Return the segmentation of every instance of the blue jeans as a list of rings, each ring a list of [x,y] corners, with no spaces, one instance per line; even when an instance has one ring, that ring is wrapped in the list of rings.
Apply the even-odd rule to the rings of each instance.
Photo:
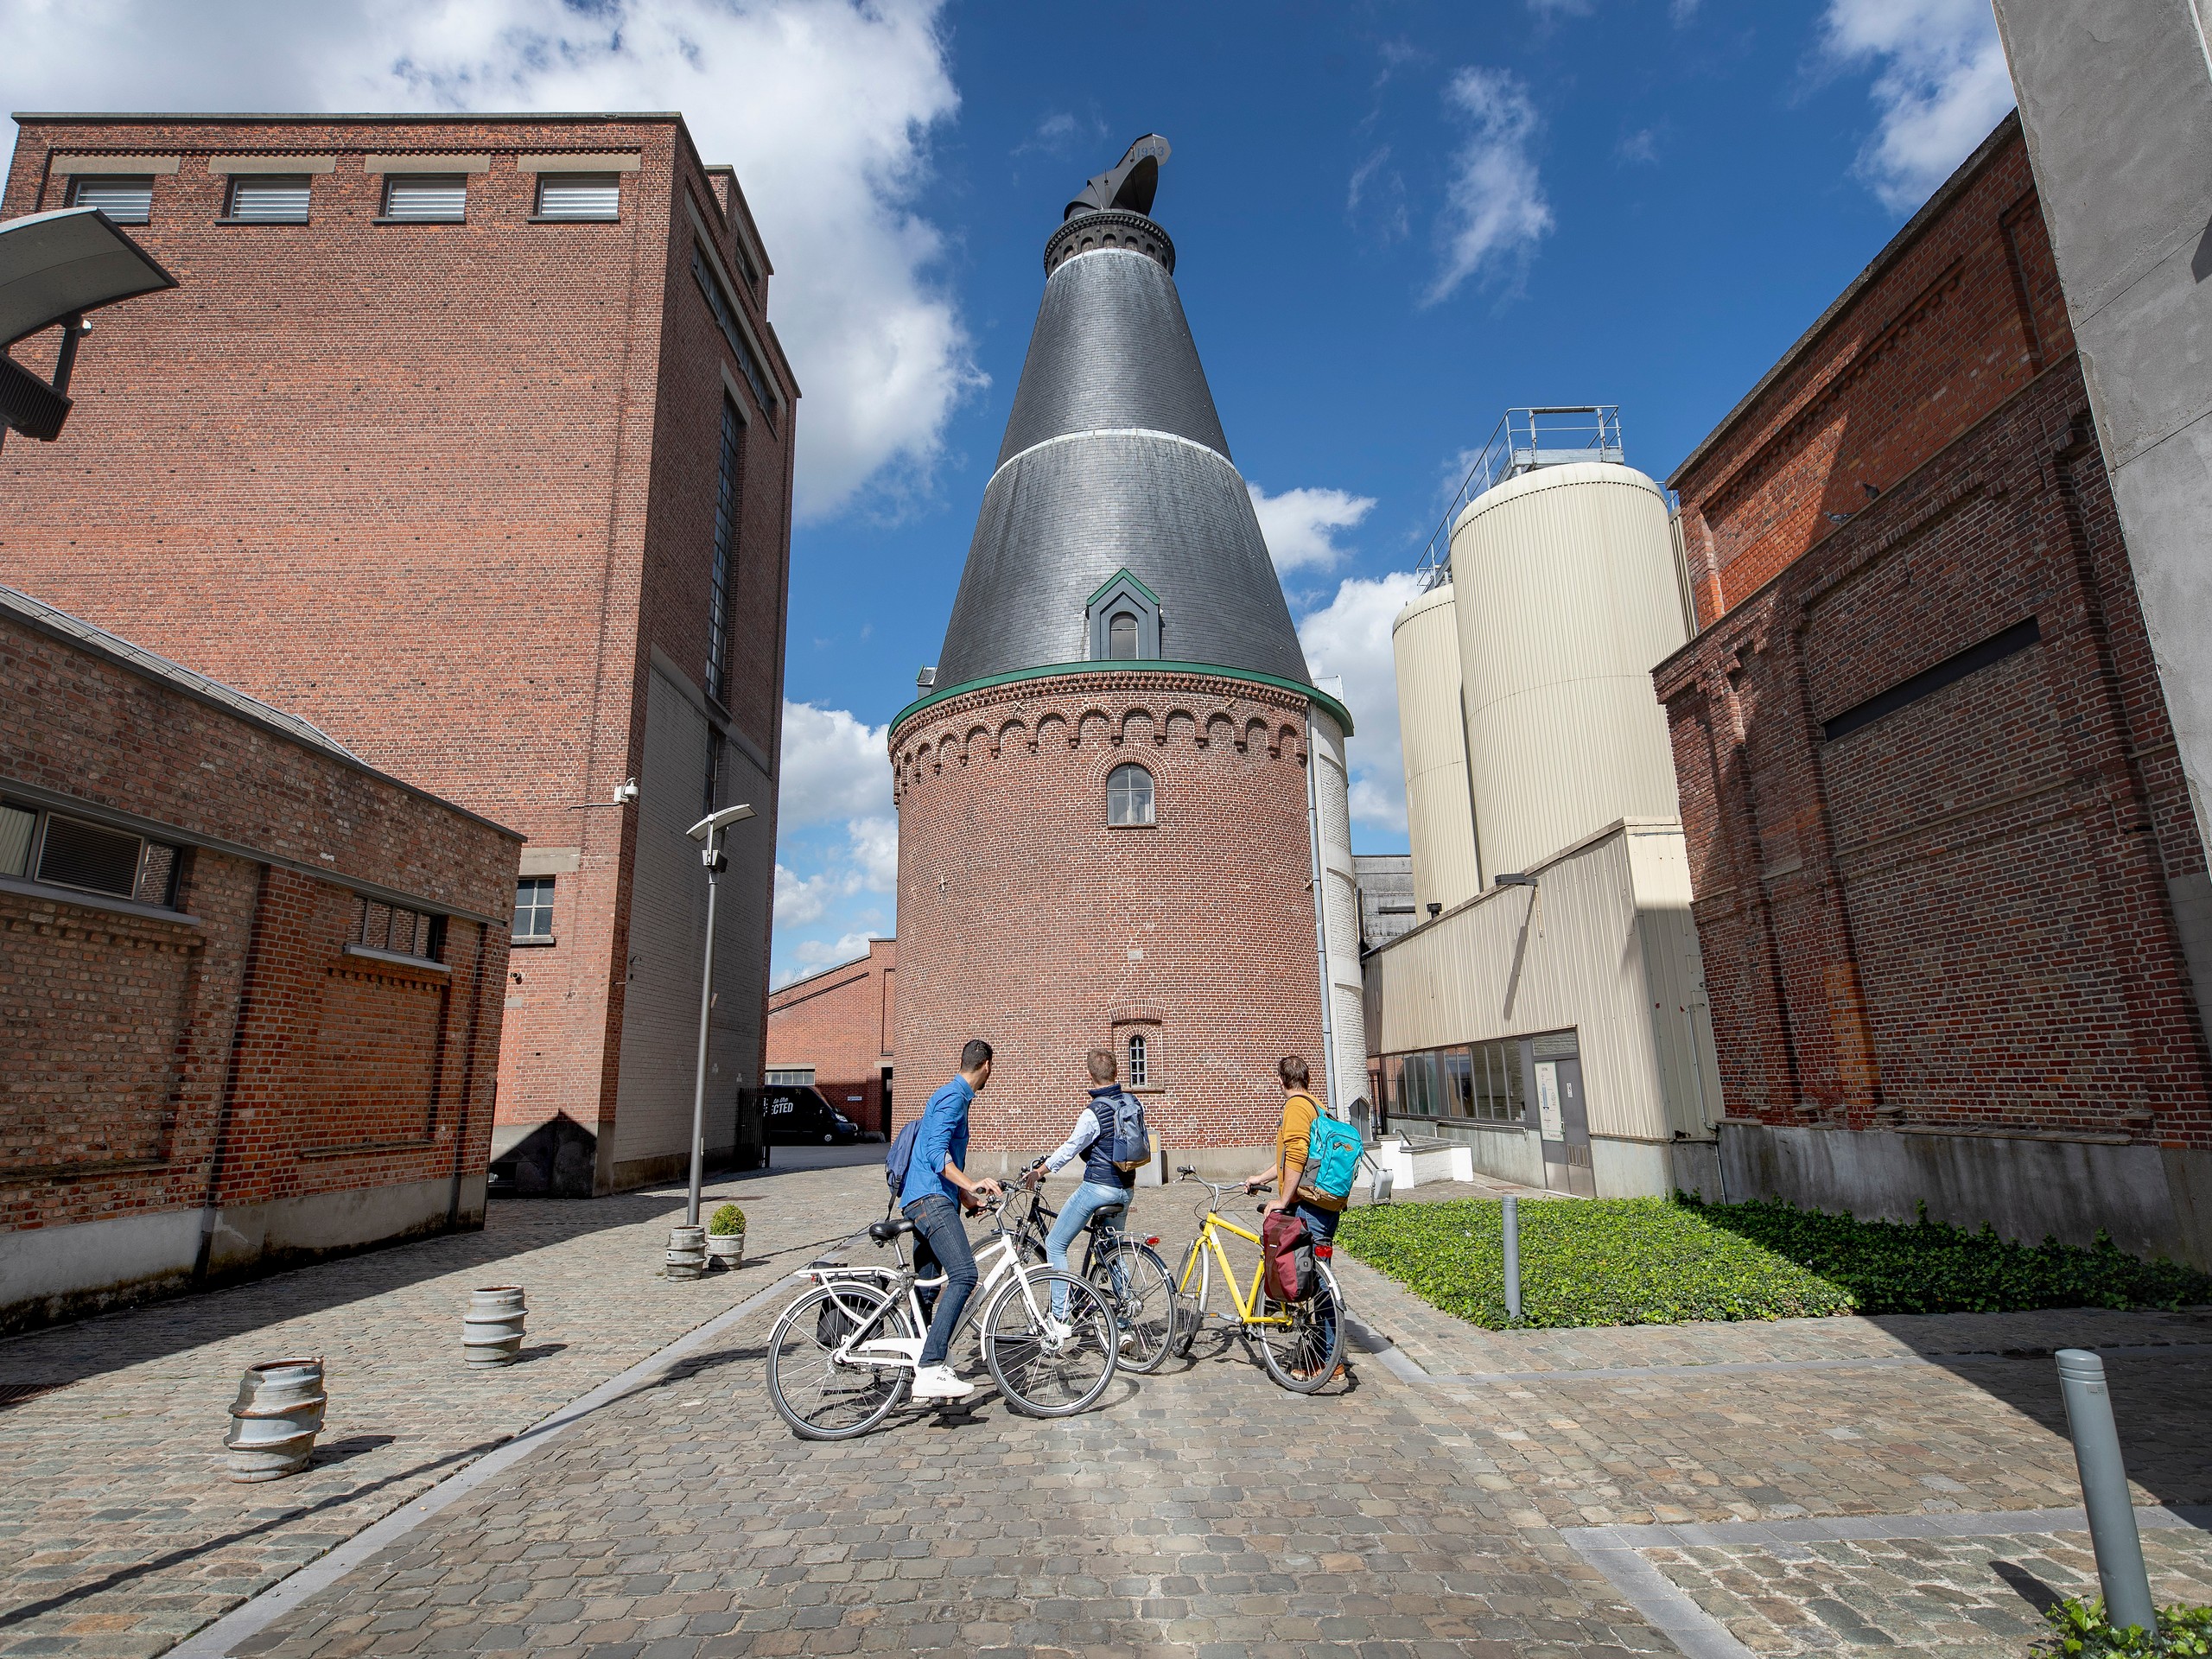
[[[945,1363],[956,1326],[979,1279],[970,1242],[955,1202],[942,1194],[931,1194],[906,1205],[902,1212],[915,1226],[915,1264],[918,1276],[927,1278],[941,1267],[948,1281],[937,1296],[918,1364],[928,1366]]]
[[[1126,1212],[1131,1194],[1121,1186],[1086,1182],[1077,1186],[1060,1212],[1046,1243],[1046,1257],[1051,1268],[1063,1273],[1069,1272],[1068,1255],[1074,1240],[1096,1214],[1117,1208]],[[1052,1311],[1054,1317],[1064,1317],[1066,1310],[1066,1287],[1057,1282],[1052,1290]]]
[[[1332,1243],[1343,1211],[1325,1210],[1300,1198],[1293,1205],[1291,1211],[1305,1223],[1313,1239],[1318,1243]],[[1332,1300],[1325,1296],[1321,1297],[1320,1325],[1325,1344],[1333,1344],[1337,1312]]]

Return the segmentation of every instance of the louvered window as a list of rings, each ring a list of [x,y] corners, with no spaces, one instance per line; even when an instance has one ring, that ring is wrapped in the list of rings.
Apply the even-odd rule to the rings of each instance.
[[[467,175],[461,174],[395,174],[387,175],[384,217],[389,219],[431,222],[457,222],[466,219]]]
[[[166,906],[173,903],[179,849],[98,823],[10,804],[0,804],[0,875],[29,876],[48,885]]]
[[[110,175],[79,176],[74,182],[72,198],[73,206],[99,207],[118,224],[143,224],[149,222],[153,184],[151,175]]]
[[[576,220],[613,220],[620,218],[620,175],[610,173],[550,173],[539,175],[537,213],[543,219]]]
[[[307,223],[309,218],[310,180],[308,175],[234,175],[231,183],[227,218],[236,221],[260,223]]]

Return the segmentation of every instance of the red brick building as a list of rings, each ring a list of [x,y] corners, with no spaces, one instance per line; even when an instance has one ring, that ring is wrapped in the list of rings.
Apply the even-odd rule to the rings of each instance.
[[[867,1130],[887,1133],[891,1127],[897,1010],[897,945],[894,938],[869,939],[867,957],[820,971],[772,992],[769,1000],[766,1051],[771,1081],[793,1080],[802,1071],[829,1101]]]
[[[0,1332],[339,1251],[482,1222],[515,861],[521,836],[372,769],[314,728],[3,588],[0,591],[0,961],[10,1051],[0,1073]]]
[[[1702,631],[1654,676],[1669,714],[1729,1118],[1720,1131],[1728,1190],[1907,1218],[1923,1199],[1935,1217],[2032,1238],[2111,1233],[2123,1247],[2212,1261],[2212,1065],[2200,996],[2212,955],[2176,902],[2206,871],[2017,119],[2009,117],[1673,476]]]
[[[1162,143],[1148,137],[1076,200],[1045,245],[1045,292],[996,468],[988,485],[940,658],[888,730],[899,825],[899,1054],[906,1110],[917,1110],[974,1036],[995,1046],[998,1069],[972,1115],[976,1168],[997,1169],[1058,1145],[1086,1087],[1085,1051],[1110,1046],[1166,1148],[1259,1148],[1280,1122],[1279,1056],[1298,1053],[1339,1114],[1365,1089],[1355,895],[1341,749],[1351,716],[1312,682],[1243,480],[1233,463],[1175,288],[1173,241],[1149,213]]]
[[[22,116],[4,213],[99,202],[180,279],[180,288],[99,319],[100,345],[80,361],[67,442],[6,446],[0,579],[311,720],[371,763],[526,832],[500,1071],[494,1166],[523,1190],[589,1193],[671,1175],[687,1160],[704,900],[696,849],[682,832],[709,806],[749,800],[760,815],[732,832],[720,911],[709,1147],[733,1141],[737,1095],[761,1077],[796,385],[766,315],[770,267],[731,170],[702,163],[679,116],[505,118]]]

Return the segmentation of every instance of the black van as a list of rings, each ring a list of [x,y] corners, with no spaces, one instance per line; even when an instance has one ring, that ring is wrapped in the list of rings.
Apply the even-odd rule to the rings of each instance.
[[[762,1091],[766,1140],[772,1144],[850,1144],[864,1139],[863,1131],[812,1086],[770,1084]]]

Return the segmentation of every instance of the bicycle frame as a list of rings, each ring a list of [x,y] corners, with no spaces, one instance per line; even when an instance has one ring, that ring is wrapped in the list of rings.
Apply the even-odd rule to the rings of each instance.
[[[1214,1261],[1218,1260],[1224,1285],[1237,1309],[1238,1321],[1244,1326],[1287,1325],[1293,1322],[1290,1313],[1266,1313],[1262,1292],[1266,1264],[1262,1236],[1220,1216],[1217,1211],[1222,1197],[1217,1192],[1192,1244],[1179,1287],[1179,1294],[1189,1295],[1193,1274],[1198,1275],[1199,1287],[1195,1304],[1201,1319],[1206,1314]],[[1262,1255],[1255,1266],[1249,1294],[1240,1290],[1237,1276],[1219,1236],[1224,1230],[1262,1248]]]
[[[917,1370],[930,1322],[922,1311],[919,1293],[924,1288],[944,1288],[947,1275],[921,1281],[907,1259],[904,1246],[894,1243],[899,1263],[898,1269],[817,1262],[792,1276],[825,1286],[840,1280],[863,1281],[887,1290],[895,1281],[899,1286],[870,1318],[857,1325],[833,1352],[833,1363],[843,1364],[891,1364]],[[976,1254],[979,1270],[987,1254],[995,1251],[995,1260],[988,1274],[981,1276],[950,1335],[954,1341],[995,1299],[998,1289],[1010,1276],[1020,1287],[1033,1319],[1041,1317],[1039,1300],[1022,1269],[1014,1235],[1007,1230],[1002,1207],[994,1217],[994,1240]],[[913,1329],[922,1334],[912,1337],[868,1336],[899,1303],[901,1294]]]

